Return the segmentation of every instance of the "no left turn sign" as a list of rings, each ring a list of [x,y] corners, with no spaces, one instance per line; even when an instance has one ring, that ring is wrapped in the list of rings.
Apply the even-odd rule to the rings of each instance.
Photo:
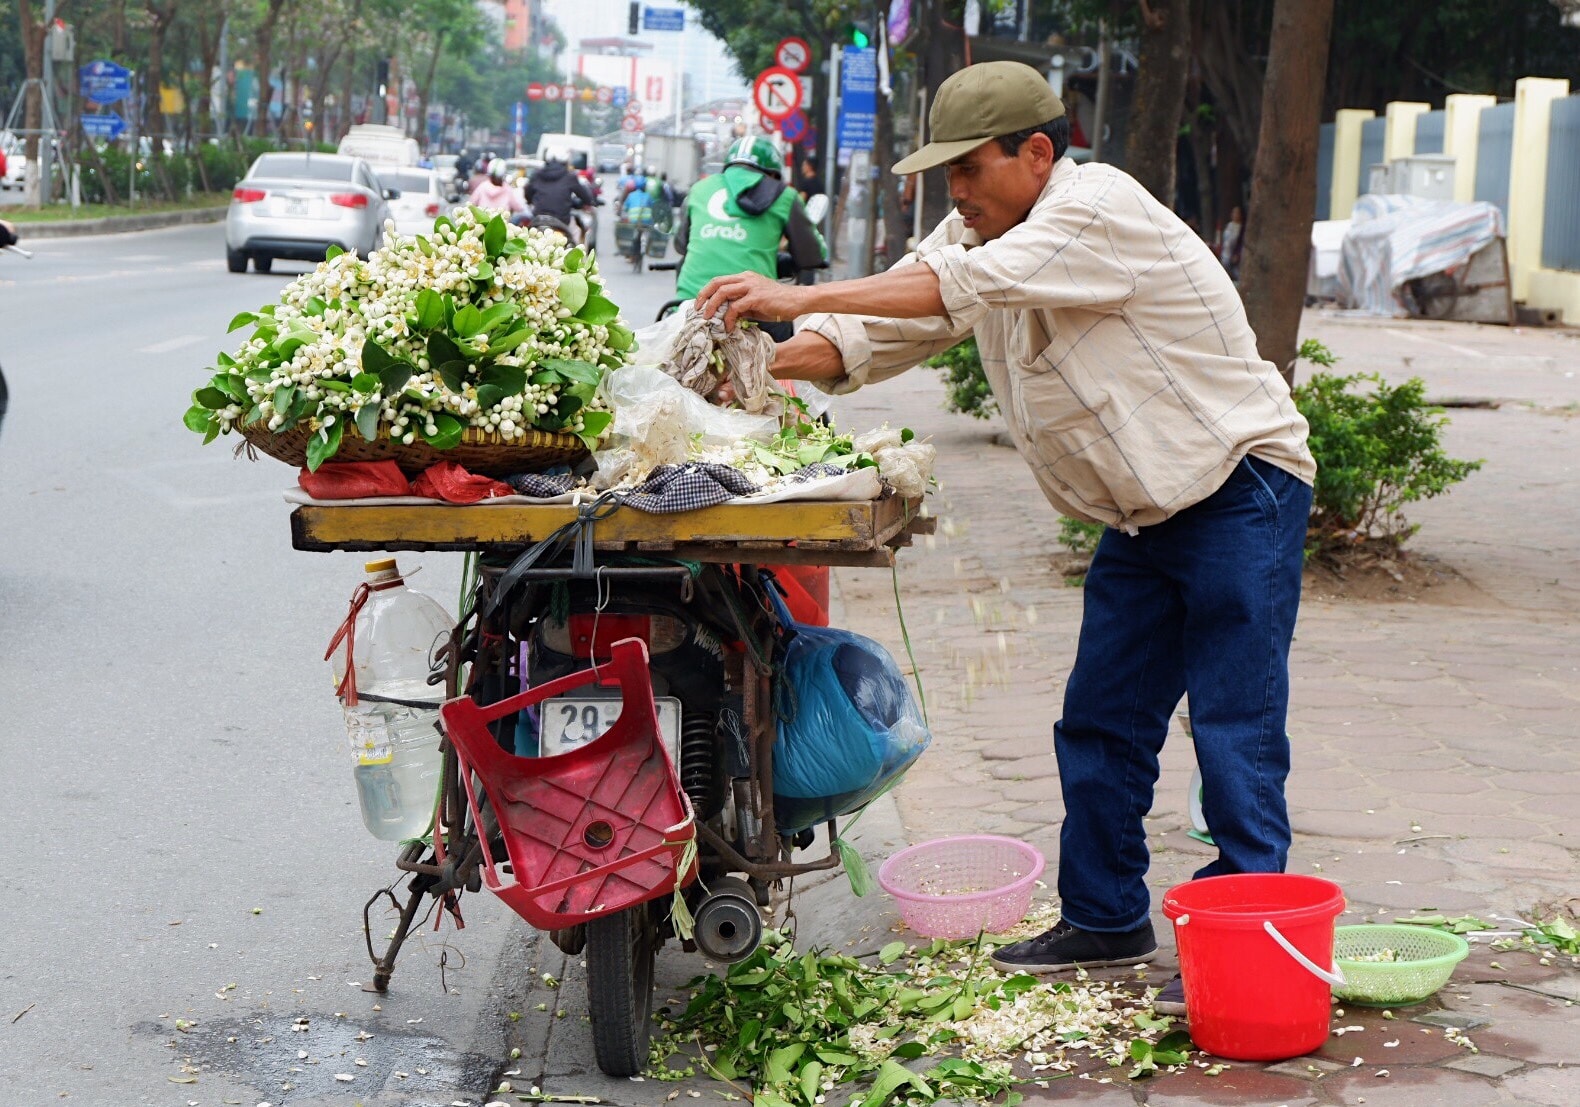
[[[797,74],[783,67],[771,67],[759,73],[753,88],[754,103],[763,116],[776,121],[786,118],[800,107],[802,96],[802,88]]]
[[[798,74],[806,72],[811,60],[811,50],[809,44],[803,39],[796,37],[789,37],[780,41],[775,52],[775,61],[777,66]]]

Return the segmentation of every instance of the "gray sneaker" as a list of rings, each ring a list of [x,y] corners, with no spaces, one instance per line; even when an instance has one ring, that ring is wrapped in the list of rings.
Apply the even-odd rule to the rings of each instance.
[[[1151,1001],[1152,1010],[1158,1014],[1182,1017],[1187,1015],[1182,977],[1177,975],[1165,985]]]
[[[992,964],[1003,971],[1037,974],[1058,972],[1078,968],[1086,969],[1133,965],[1151,961],[1158,951],[1150,919],[1141,927],[1128,932],[1108,933],[1082,930],[1063,920],[1040,936],[997,949],[991,957]]]

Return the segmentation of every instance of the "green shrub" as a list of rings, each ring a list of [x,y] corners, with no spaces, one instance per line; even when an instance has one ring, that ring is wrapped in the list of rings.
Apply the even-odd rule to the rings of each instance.
[[[1294,391],[1296,404],[1311,426],[1310,447],[1318,465],[1307,542],[1308,555],[1323,555],[1373,540],[1398,546],[1417,530],[1403,516],[1403,505],[1440,495],[1481,467],[1484,462],[1453,459],[1442,450],[1441,433],[1448,420],[1425,400],[1425,383],[1418,377],[1392,387],[1376,374],[1337,375],[1319,372]],[[1373,385],[1369,392],[1358,388],[1364,381]]]
[[[1089,555],[1095,553],[1096,547],[1106,528],[1103,524],[1080,521],[1069,517],[1061,516],[1057,540],[1073,553]]]
[[[926,365],[944,370],[947,390],[946,409],[981,419],[991,418],[998,413],[998,407],[982,368],[974,336],[927,360]]]

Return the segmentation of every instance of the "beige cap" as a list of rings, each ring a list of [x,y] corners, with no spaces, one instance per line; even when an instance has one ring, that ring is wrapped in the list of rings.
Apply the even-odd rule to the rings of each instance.
[[[1031,66],[1015,61],[990,61],[969,66],[950,76],[940,87],[928,116],[931,141],[893,166],[893,172],[904,175],[939,166],[965,154],[991,139],[1042,125],[1065,114],[1063,103],[1054,93],[1045,77]]]

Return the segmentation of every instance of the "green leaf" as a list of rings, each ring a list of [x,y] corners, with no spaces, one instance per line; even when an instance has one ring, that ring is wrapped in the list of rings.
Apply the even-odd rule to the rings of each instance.
[[[616,324],[609,324],[608,345],[614,350],[623,352],[630,349],[634,342],[634,332],[622,325]]]
[[[816,1056],[825,1063],[838,1066],[847,1067],[858,1064],[859,1060],[855,1055],[826,1049],[816,1049]]]
[[[218,410],[231,404],[232,398],[216,387],[209,386],[196,390],[193,394],[193,399],[196,404],[211,410]]]
[[[434,256],[434,249],[431,244],[425,236],[417,236],[416,241],[417,248],[426,256],[430,257]]]
[[[366,372],[382,375],[382,370],[396,360],[371,337],[365,339],[360,352],[360,362],[362,370]]]
[[[580,247],[575,247],[566,254],[563,264],[563,270],[568,273],[574,273],[579,271],[585,256],[584,250]]]
[[[472,279],[477,282],[482,283],[492,282],[495,272],[493,265],[486,261],[479,263],[476,267],[477,271],[475,275]]]
[[[249,427],[258,422],[263,416],[261,404],[254,404],[246,413],[241,422],[242,427]]]
[[[327,304],[322,298],[314,296],[309,299],[308,303],[303,309],[303,314],[310,317],[320,317],[324,315],[327,309]]]
[[[485,384],[477,386],[476,395],[476,401],[481,409],[486,412],[493,408],[511,393],[498,386]]]
[[[925,1095],[930,1095],[931,1089],[923,1078],[911,1072],[892,1060],[885,1060],[879,1070],[878,1075],[867,1095],[861,1100],[860,1107],[881,1107],[901,1088],[909,1085],[914,1087]]]
[[[485,250],[490,258],[498,257],[508,236],[505,220],[502,216],[497,214],[485,225],[483,240]]]
[[[382,407],[376,402],[370,402],[362,405],[356,412],[355,421],[358,432],[365,441],[372,442],[377,439]]]
[[[422,330],[430,331],[442,324],[444,320],[444,301],[440,294],[431,289],[423,289],[417,294],[415,307],[419,318],[419,326]]]
[[[595,386],[600,383],[603,374],[599,367],[584,361],[563,359],[546,359],[539,364],[542,369],[556,372],[563,381],[587,384]],[[534,377],[534,383],[539,383]]]
[[[257,322],[259,317],[256,313],[244,311],[233,317],[227,328],[227,333],[231,333],[243,326]]]
[[[470,338],[478,334],[482,328],[482,314],[475,306],[468,304],[456,309],[452,325],[455,333],[464,338]]]
[[[392,359],[379,371],[382,393],[389,398],[398,394],[417,372],[416,366],[403,359]]]
[[[582,416],[583,430],[578,432],[578,436],[590,452],[598,448],[600,440],[612,424],[614,417],[612,413],[604,411],[586,411]]]
[[[211,379],[211,385],[237,402],[247,402],[248,396],[245,385],[245,379],[238,374],[228,373],[218,373]]]
[[[900,437],[902,444],[911,442],[915,437],[914,431],[907,427],[900,430]]]
[[[371,372],[362,372],[353,377],[351,382],[351,388],[358,393],[369,394],[376,392],[381,388],[381,377]]]
[[[884,946],[878,955],[879,964],[890,965],[903,954],[907,947],[904,941],[894,941]]]
[[[283,413],[292,405],[296,395],[295,385],[281,385],[276,390],[272,398],[272,402],[276,413]]]
[[[346,382],[333,379],[321,378],[318,383],[321,388],[340,393],[351,393],[351,385]]]
[[[565,273],[560,276],[558,286],[559,300],[575,316],[587,302],[589,295],[588,283],[585,276],[579,273]]]
[[[535,332],[529,328],[523,327],[512,332],[490,343],[486,351],[487,355],[496,356],[510,351],[529,341]]]
[[[214,440],[221,432],[221,425],[219,420],[216,418],[212,420],[204,434],[203,445],[206,445]]]
[[[205,433],[217,420],[210,410],[198,404],[195,404],[184,413],[183,423],[190,430],[197,433]]]
[[[325,260],[330,261],[342,255],[345,251],[337,245],[332,244],[327,247]]]
[[[867,895],[872,889],[873,885],[871,875],[864,860],[859,852],[842,838],[837,838],[834,843],[850,883],[853,894],[859,897]]]
[[[432,413],[432,420],[437,429],[433,435],[429,435],[425,428],[420,432],[423,439],[436,449],[443,450],[452,448],[460,443],[464,430],[464,424],[456,417],[446,412]]]
[[[344,429],[344,417],[336,417],[334,423],[316,433],[309,439],[306,449],[307,468],[315,473],[323,463],[337,453],[341,445]]]
[[[516,303],[507,301],[493,306],[482,312],[482,330],[491,332],[497,329],[503,324],[516,318],[520,313],[520,308]]]
[[[508,394],[513,395],[523,393],[527,380],[527,370],[523,367],[494,364],[489,366],[482,371],[479,377],[480,384],[498,387]]]
[[[781,1084],[789,1082],[792,1076],[791,1068],[806,1049],[806,1042],[796,1042],[774,1050],[768,1056],[765,1068],[765,1080],[771,1084]]]
[[[445,385],[452,392],[460,393],[466,384],[467,362],[463,360],[457,359],[439,365],[437,371]]]
[[[464,360],[461,350],[447,334],[436,332],[428,336],[426,348],[431,364],[436,366],[450,362]]]
[[[575,313],[577,318],[591,325],[600,325],[610,323],[618,317],[619,309],[613,302],[600,295],[589,296],[580,310]]]
[[[921,1042],[912,1040],[896,1047],[891,1056],[903,1060],[915,1059],[924,1055],[927,1047]]]

